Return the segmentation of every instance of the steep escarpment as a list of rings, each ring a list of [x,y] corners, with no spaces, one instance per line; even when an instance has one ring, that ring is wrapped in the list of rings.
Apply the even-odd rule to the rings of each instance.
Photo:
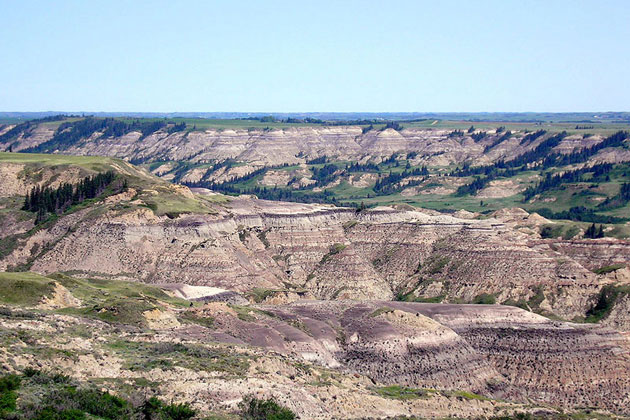
[[[307,290],[309,296],[324,299],[369,299],[459,302],[488,301],[511,304],[569,319],[583,316],[596,305],[600,289],[615,280],[594,273],[572,258],[494,219],[478,220],[389,208],[380,208],[360,212],[333,206],[280,203],[244,197],[232,199],[204,214],[159,215],[143,206],[139,197],[132,206],[122,201],[81,210],[61,218],[49,227],[17,240],[19,245],[1,260],[2,268],[26,266],[40,273],[75,272],[88,276],[139,280],[150,283],[186,283],[192,285],[216,287],[243,293],[258,289],[290,293]]]
[[[119,121],[88,118],[62,122],[29,122],[17,127],[0,138],[0,150],[31,151],[77,155],[95,155],[117,157],[139,162],[184,161],[193,163],[214,162],[230,159],[263,166],[299,163],[317,157],[326,156],[341,160],[356,160],[388,157],[395,153],[413,153],[414,164],[422,163],[439,166],[467,162],[485,164],[504,159],[508,160],[536,148],[548,134],[543,130],[541,136],[533,136],[526,131],[507,132],[498,130],[463,132],[433,128],[377,129],[366,129],[360,126],[302,126],[277,129],[234,128],[198,130],[194,128],[181,130],[171,125],[148,122],[126,123]],[[598,134],[586,137],[579,135],[569,135],[553,149],[560,153],[568,153],[581,148],[594,146],[604,139]]]

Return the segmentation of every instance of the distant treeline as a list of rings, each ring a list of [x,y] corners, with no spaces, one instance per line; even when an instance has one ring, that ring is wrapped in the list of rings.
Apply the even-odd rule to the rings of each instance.
[[[71,117],[66,115],[56,115],[37,119],[35,119],[24,122],[17,125],[7,132],[0,136],[0,143],[5,144],[14,139],[24,132],[25,137],[30,136],[29,129],[36,127],[39,123],[59,121],[69,117]]]
[[[466,164],[460,169],[450,172],[450,176],[460,177],[485,174],[485,178],[479,177],[467,184],[459,187],[456,194],[461,196],[466,195],[473,195],[483,188],[491,181],[500,177],[511,177],[520,172],[539,168],[543,169],[585,162],[601,150],[608,147],[620,147],[630,135],[627,131],[619,131],[605,139],[597,145],[567,154],[552,152],[567,135],[566,131],[556,134],[544,140],[532,150],[528,151],[509,161],[500,160],[493,164],[474,167]],[[529,142],[545,134],[540,130],[529,135]]]
[[[46,220],[48,213],[60,214],[67,210],[70,206],[78,204],[88,199],[94,198],[98,196],[112,183],[116,176],[115,172],[111,171],[83,178],[77,185],[65,183],[56,188],[35,186],[26,196],[22,210],[38,213],[37,214],[36,224]],[[124,181],[120,188],[125,188],[126,184]]]
[[[544,208],[533,210],[535,212],[548,219],[558,219],[586,222],[599,223],[622,223],[628,221],[630,219],[611,216],[607,216],[598,214],[593,210],[582,206],[571,207],[568,211],[553,212],[550,208]]]
[[[23,152],[51,152],[68,149],[80,141],[90,137],[95,133],[101,133],[100,137],[119,137],[134,131],[141,132],[141,140],[159,130],[167,128],[168,133],[186,130],[186,122],[175,123],[164,120],[147,120],[135,119],[130,121],[111,118],[97,118],[89,116],[75,121],[66,121],[61,123],[51,139],[36,146],[23,150]],[[0,141],[5,143],[15,138],[22,132],[28,137],[28,128],[43,120],[37,120],[20,124],[0,137]],[[45,119],[55,121],[67,118],[66,116],[56,116]]]
[[[523,201],[527,201],[536,195],[552,189],[566,183],[582,182],[585,181],[584,175],[588,173],[592,173],[592,177],[587,181],[592,182],[610,181],[609,172],[613,169],[614,165],[610,163],[604,163],[602,164],[598,164],[591,167],[585,167],[571,171],[567,171],[561,174],[553,175],[549,172],[548,172],[543,180],[535,185],[536,186],[528,187],[523,193],[524,197]]]

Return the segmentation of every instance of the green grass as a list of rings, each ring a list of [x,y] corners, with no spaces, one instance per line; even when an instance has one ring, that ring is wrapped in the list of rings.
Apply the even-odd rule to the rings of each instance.
[[[592,271],[596,274],[605,274],[616,271],[618,270],[626,267],[626,264],[620,263],[616,263],[618,264],[614,264],[598,268]]]
[[[28,165],[26,175],[36,176],[40,168],[46,167],[54,170],[61,171],[70,166],[82,168],[91,172],[104,172],[108,170],[113,170],[124,175],[128,182],[130,188],[136,189],[139,193],[137,197],[145,202],[147,207],[151,209],[158,215],[167,215],[171,217],[176,217],[181,214],[190,213],[206,214],[215,212],[212,206],[218,204],[225,204],[230,200],[226,197],[221,195],[211,196],[200,196],[188,197],[180,193],[169,183],[155,176],[149,174],[120,159],[96,156],[75,156],[51,154],[10,153],[0,152],[0,162],[8,162]],[[86,207],[90,202],[82,206]]]
[[[597,302],[592,308],[588,310],[584,321],[590,323],[595,323],[607,317],[612,310],[620,296],[630,294],[630,286],[605,285],[600,291]]]
[[[195,370],[210,372],[220,372],[227,375],[243,377],[247,373],[252,356],[235,352],[228,346],[207,346],[195,344],[185,344],[169,342],[156,343],[152,342],[140,342],[124,340],[119,340],[107,344],[108,349],[125,360],[125,368],[136,371],[148,371],[155,368],[171,368],[177,366]]]
[[[0,272],[0,302],[6,304],[15,305],[34,306],[41,302],[42,298],[52,296],[54,288],[54,280],[34,273],[14,273]]]
[[[376,394],[385,398],[400,400],[410,400],[422,398],[427,396],[428,392],[426,390],[406,387],[397,385],[390,385],[392,386],[379,387],[375,387],[371,390]]]
[[[370,314],[369,316],[372,318],[380,316],[380,315],[390,313],[394,311],[392,308],[386,307],[382,307],[378,309],[377,309]]]
[[[54,154],[22,153],[16,153],[0,152],[0,162],[16,163],[21,164],[35,164],[41,166],[77,166],[97,172],[103,172],[116,166],[121,166],[128,169],[133,167],[129,164],[119,159],[97,156],[77,156]]]
[[[61,283],[73,296],[81,301],[81,307],[60,308],[57,312],[78,316],[99,319],[106,322],[146,327],[146,320],[142,313],[156,308],[163,309],[168,305],[183,308],[189,307],[189,302],[182,299],[171,297],[158,288],[140,283],[112,280],[88,279],[79,279],[60,274],[45,276],[29,272],[2,273],[0,275],[0,302],[9,305],[36,306],[43,298],[52,296],[55,282]]]
[[[267,128],[274,129],[283,129],[299,127],[308,127],[321,126],[321,124],[298,123],[270,122],[263,122],[256,120],[226,119],[196,118],[168,118],[167,121],[177,123],[185,122],[188,130],[192,130],[193,126],[196,126],[196,131],[213,130],[241,129],[245,130],[250,129],[255,129],[262,130]],[[163,121],[163,118],[143,118],[142,121]],[[116,119],[128,121],[136,120],[136,118],[122,117],[117,117]]]
[[[483,293],[474,297],[473,301],[471,302],[474,304],[480,304],[491,305],[496,303],[496,299],[494,295],[485,293]]]

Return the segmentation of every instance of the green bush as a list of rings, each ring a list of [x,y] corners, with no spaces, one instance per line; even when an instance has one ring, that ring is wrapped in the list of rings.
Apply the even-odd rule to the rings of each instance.
[[[556,238],[562,236],[563,226],[556,224],[547,224],[542,227],[540,232],[541,238],[545,239],[552,238]]]
[[[75,409],[106,419],[114,420],[133,417],[133,409],[130,403],[123,399],[113,395],[93,389],[77,389],[73,387],[68,387],[50,393],[45,400],[45,406],[57,409],[58,411]]]
[[[261,400],[251,397],[245,397],[241,403],[240,406],[242,410],[242,418],[245,420],[292,420],[296,418],[295,414],[287,408],[280,406],[274,399]]]
[[[28,378],[33,382],[39,384],[69,384],[71,380],[69,376],[58,373],[43,371],[36,369],[31,368],[27,368],[23,371],[23,375]]]
[[[488,305],[496,303],[496,299],[494,295],[485,293],[478,295],[473,299],[473,303],[476,304],[488,304]]]
[[[173,404],[165,405],[162,401],[155,397],[151,397],[145,402],[141,408],[141,412],[145,419],[146,420],[187,420],[192,418],[196,415],[196,411],[187,404]]]
[[[21,382],[20,377],[12,374],[13,375],[7,375],[0,378],[0,417],[4,417],[5,414],[9,412],[15,411],[16,407],[17,399],[17,389],[19,389]]]
[[[625,264],[621,263],[617,263],[619,264],[614,264],[607,266],[602,267],[594,270],[592,271],[596,274],[606,274],[621,269],[625,267]]]
[[[620,295],[630,293],[630,288],[621,286],[607,285],[601,289],[595,306],[587,311],[586,322],[597,322],[607,317],[613,308]]]

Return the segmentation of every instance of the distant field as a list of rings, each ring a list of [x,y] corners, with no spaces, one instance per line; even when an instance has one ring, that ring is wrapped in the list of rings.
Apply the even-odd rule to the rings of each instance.
[[[267,128],[274,129],[282,129],[298,127],[310,127],[321,126],[321,124],[301,123],[271,122],[263,122],[256,120],[224,119],[187,118],[170,118],[165,121],[176,123],[186,122],[187,129],[192,130],[194,126],[196,130],[219,129],[247,129],[251,128],[258,129],[263,129]],[[117,119],[124,121],[132,121],[138,118],[118,117]],[[159,121],[164,120],[163,118],[147,118],[142,121]]]
[[[403,128],[409,128],[443,130],[467,130],[471,125],[480,130],[492,130],[503,126],[508,130],[519,131],[544,129],[551,132],[557,132],[566,131],[572,133],[591,133],[608,135],[620,130],[630,130],[630,124],[610,123],[520,123],[498,121],[494,122],[481,122],[438,120],[408,121],[398,121]],[[184,118],[171,118],[167,120],[176,123],[185,122],[189,130],[195,129],[197,130],[218,129],[287,129],[299,127],[320,127],[324,124],[309,123],[263,122],[255,120],[227,119]],[[385,122],[372,124],[377,131],[385,126]],[[594,127],[587,130],[576,129],[576,126],[585,126]],[[370,125],[369,123],[355,124],[355,126],[366,127]],[[121,116],[120,120],[130,121],[135,119]],[[162,119],[157,118],[145,119],[151,121],[157,121]],[[334,122],[330,125],[336,126]]]
[[[501,114],[497,114],[507,119],[494,121],[487,120],[481,121],[438,119],[431,118],[410,120],[394,119],[390,121],[397,121],[402,128],[444,130],[466,130],[472,126],[479,130],[493,130],[499,127],[504,127],[508,130],[517,131],[533,131],[544,129],[550,132],[566,131],[570,133],[590,133],[608,135],[620,130],[630,130],[630,123],[610,122],[584,122],[577,119],[580,114],[575,115],[576,122],[521,122],[515,117],[511,119]],[[288,123],[283,121],[265,122],[258,120],[219,118],[160,117],[149,117],[141,118],[121,116],[112,118],[122,121],[129,122],[139,120],[147,122],[156,121],[165,121],[171,123],[186,123],[186,129],[202,131],[210,129],[220,130],[231,129],[254,129],[258,130],[271,129],[287,129],[299,127],[321,127],[325,124],[318,123]],[[388,120],[387,119],[375,121],[371,124],[363,121],[357,123],[353,126],[367,127],[371,125],[378,130],[383,128]],[[16,117],[0,117],[0,124],[18,124],[28,120]],[[343,120],[332,120],[325,123],[329,126],[346,126]],[[40,123],[54,128],[60,125],[62,121],[52,121]],[[69,122],[77,121],[83,117],[71,117],[63,120]],[[589,127],[588,129],[576,129],[576,126]],[[567,115],[564,120],[572,120],[571,115]],[[97,118],[106,118],[99,115]],[[545,115],[537,115],[541,118]]]
[[[96,156],[77,156],[54,154],[21,153],[20,153],[0,152],[0,162],[25,163],[38,163],[44,165],[92,165],[96,164],[100,165],[113,163],[115,159],[106,157]]]
[[[540,123],[508,122],[478,122],[462,121],[435,120],[431,121],[407,122],[399,123],[405,128],[417,128],[447,130],[466,130],[473,125],[476,130],[493,130],[502,126],[511,131],[534,131],[542,129],[551,132],[557,132],[566,131],[571,134],[574,133],[589,133],[605,135],[609,135],[620,130],[630,130],[630,124],[612,123]],[[576,129],[576,126],[582,127],[584,126],[593,127],[588,129]]]

